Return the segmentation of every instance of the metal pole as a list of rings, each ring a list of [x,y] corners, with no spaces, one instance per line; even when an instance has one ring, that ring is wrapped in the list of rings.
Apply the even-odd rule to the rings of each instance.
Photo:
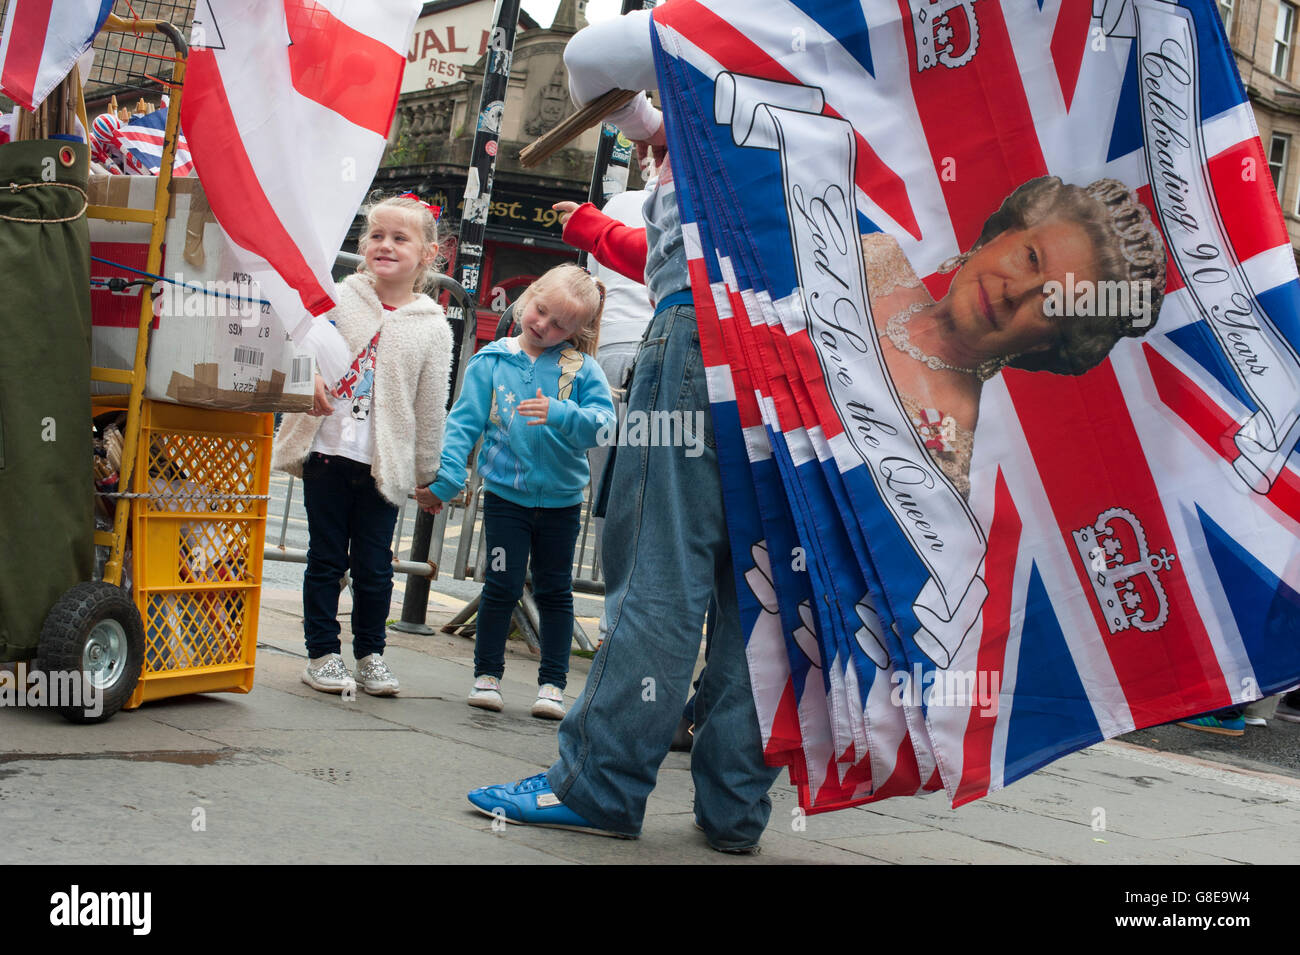
[[[432,635],[435,631],[426,624],[430,578],[425,576],[414,576],[409,579],[404,594],[400,620],[390,626],[393,630],[421,635]],[[435,518],[421,510],[416,514],[409,560],[415,564],[428,564],[429,553],[433,532]],[[435,284],[451,293],[451,301],[461,310],[469,314],[473,313],[473,298],[460,284],[445,276],[440,275],[435,278]],[[458,395],[462,384],[461,372],[457,371],[453,387],[448,402],[448,411]],[[466,330],[472,334],[473,325],[466,323]],[[462,351],[467,347],[464,341],[461,346]],[[472,352],[472,338],[468,346]]]
[[[392,566],[395,574],[403,574],[409,577],[408,586],[419,581],[425,581],[437,575],[437,567],[429,562],[394,560]],[[299,564],[307,564],[308,552],[303,549],[265,545],[263,555],[265,560]],[[395,623],[392,629],[399,629]]]
[[[457,266],[459,283],[475,298],[479,296],[482,254],[492,190],[501,125],[521,0],[497,0],[485,63],[479,112],[466,183],[458,243]],[[453,379],[459,382],[462,360],[468,361],[475,339],[472,334],[477,320],[474,307],[463,309],[453,307],[447,312],[454,334],[462,340],[462,353],[467,343],[471,350],[468,354],[454,356]]]

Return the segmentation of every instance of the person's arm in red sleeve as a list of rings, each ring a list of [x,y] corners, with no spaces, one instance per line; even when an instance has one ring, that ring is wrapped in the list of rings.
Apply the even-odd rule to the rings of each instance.
[[[567,244],[592,254],[601,265],[612,269],[638,283],[644,283],[647,252],[646,232],[644,228],[632,228],[605,214],[590,203],[584,203],[576,208],[564,223],[562,237]]]

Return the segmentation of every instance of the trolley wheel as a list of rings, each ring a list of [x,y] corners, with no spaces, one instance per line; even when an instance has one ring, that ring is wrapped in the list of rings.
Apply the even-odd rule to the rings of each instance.
[[[129,592],[100,580],[77,584],[61,596],[47,616],[42,629],[39,646],[39,666],[46,674],[75,673],[82,693],[81,706],[59,705],[58,713],[74,723],[92,723],[106,721],[126,703],[136,686],[143,666],[145,637],[142,619]]]

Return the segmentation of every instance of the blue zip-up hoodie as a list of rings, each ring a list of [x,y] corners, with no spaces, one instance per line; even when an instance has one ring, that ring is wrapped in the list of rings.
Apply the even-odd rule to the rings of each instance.
[[[481,433],[485,438],[476,463],[487,490],[520,506],[558,508],[580,503],[590,478],[585,450],[596,445],[602,429],[611,435],[615,418],[610,388],[597,362],[566,342],[551,348],[533,361],[514,338],[492,342],[472,357],[467,366],[462,390],[447,419],[438,474],[429,490],[443,502],[455,496],[466,484],[468,454]],[[546,425],[529,425],[535,419],[517,414],[518,402],[536,396],[539,387],[550,400]]]

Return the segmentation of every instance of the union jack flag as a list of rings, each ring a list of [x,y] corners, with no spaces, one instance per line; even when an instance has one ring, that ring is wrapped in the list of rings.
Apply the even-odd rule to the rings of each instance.
[[[112,0],[10,0],[0,35],[0,90],[28,111],[35,111],[55,87],[64,80],[91,44],[112,9]]]
[[[128,172],[139,175],[158,175],[161,165],[168,111],[167,106],[150,113],[134,117],[116,130],[116,144],[121,151]],[[173,168],[175,176],[193,175],[194,166],[185,137],[179,132]]]
[[[1206,0],[769,0],[671,0],[654,11],[652,33],[713,410],[755,700],[769,761],[789,766],[803,806],[814,812],[942,787],[956,806],[1000,788],[1061,756],[1119,734],[1261,697],[1300,681],[1300,356],[1300,280],[1260,140],[1214,4]]]

